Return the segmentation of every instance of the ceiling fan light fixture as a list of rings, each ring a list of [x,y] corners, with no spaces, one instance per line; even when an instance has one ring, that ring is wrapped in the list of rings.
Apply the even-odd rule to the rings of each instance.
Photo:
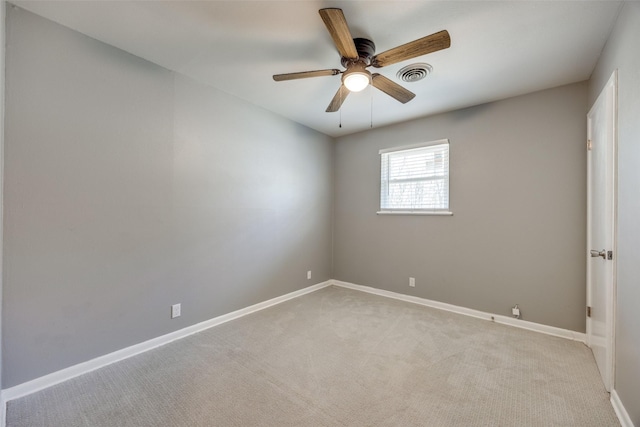
[[[371,73],[361,66],[354,66],[343,73],[342,81],[345,87],[351,92],[359,92],[365,89],[371,82]]]
[[[365,73],[361,72],[354,72],[345,76],[344,81],[345,86],[352,92],[358,92],[363,90],[369,85],[370,81],[370,76]]]

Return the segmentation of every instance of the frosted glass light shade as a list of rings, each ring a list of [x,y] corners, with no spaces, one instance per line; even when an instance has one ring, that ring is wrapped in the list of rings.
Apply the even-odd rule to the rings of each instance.
[[[352,92],[358,92],[363,90],[369,85],[370,81],[370,75],[366,72],[362,72],[356,71],[350,73],[344,77],[344,81],[343,82],[347,89]]]

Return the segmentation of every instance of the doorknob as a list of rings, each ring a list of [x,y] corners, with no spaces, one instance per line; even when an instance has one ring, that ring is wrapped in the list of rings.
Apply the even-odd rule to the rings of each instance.
[[[604,249],[600,251],[596,250],[590,250],[590,253],[591,257],[601,257],[604,259],[606,259],[607,255],[605,250]]]

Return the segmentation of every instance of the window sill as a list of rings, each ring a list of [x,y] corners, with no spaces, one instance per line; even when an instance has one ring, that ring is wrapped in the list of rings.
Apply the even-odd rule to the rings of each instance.
[[[442,216],[452,216],[454,212],[448,211],[406,211],[382,210],[377,212],[378,215],[421,215]]]

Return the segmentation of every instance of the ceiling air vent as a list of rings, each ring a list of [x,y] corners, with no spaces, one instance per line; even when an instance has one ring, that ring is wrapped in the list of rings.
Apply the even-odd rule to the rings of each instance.
[[[416,63],[404,67],[397,72],[397,77],[403,81],[408,82],[415,82],[421,80],[425,77],[432,72],[433,68],[430,64],[424,63]]]

